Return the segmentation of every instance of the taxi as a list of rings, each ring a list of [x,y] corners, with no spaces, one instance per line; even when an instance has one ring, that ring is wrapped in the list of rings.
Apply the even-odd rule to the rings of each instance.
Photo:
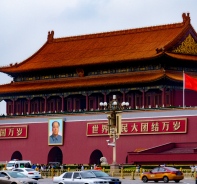
[[[164,181],[164,183],[168,183],[170,181],[175,181],[177,184],[180,180],[184,179],[184,177],[183,173],[179,170],[173,167],[170,167],[161,166],[157,167],[148,172],[143,172],[140,177],[141,180],[145,183],[149,181],[153,181],[157,182],[160,181]]]

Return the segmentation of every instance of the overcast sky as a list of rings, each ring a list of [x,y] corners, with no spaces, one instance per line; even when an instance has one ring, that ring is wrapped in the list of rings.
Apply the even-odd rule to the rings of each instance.
[[[0,67],[14,63],[20,63],[32,55],[46,42],[48,31],[54,30],[54,37],[56,38],[77,35],[103,32],[143,27],[182,22],[182,13],[190,13],[191,22],[195,30],[197,31],[197,0],[0,0]],[[0,73],[0,84],[9,83],[12,79],[5,74]],[[0,102],[0,114],[5,114],[5,102]]]

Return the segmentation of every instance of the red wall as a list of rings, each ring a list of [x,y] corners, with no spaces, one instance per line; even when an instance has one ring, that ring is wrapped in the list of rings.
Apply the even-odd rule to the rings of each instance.
[[[197,106],[197,92],[195,91],[189,90],[185,90],[185,105],[188,106]],[[173,97],[174,106],[181,106],[182,108],[183,104],[183,90],[178,90],[174,91],[174,95],[173,93],[174,99]]]
[[[90,137],[86,136],[86,131],[87,121],[82,121],[80,122],[65,122],[64,131],[64,145],[59,147],[63,153],[63,163],[67,164],[82,163],[89,163],[90,156],[93,151],[97,149],[101,151],[106,158],[110,164],[112,161],[112,147],[107,146],[106,140],[110,138],[107,136],[100,136]],[[0,142],[1,147],[0,154],[0,161],[9,161],[14,151],[20,151],[24,159],[28,159],[32,161],[32,163],[47,163],[48,153],[55,146],[48,146],[48,122],[40,122],[38,123],[33,123],[28,125],[28,139],[11,139],[7,140],[1,139]],[[171,142],[193,142],[197,141],[197,136],[196,132],[197,128],[197,116],[188,117],[188,128],[187,133],[181,134],[160,134],[138,135],[127,135],[121,136],[117,141],[117,163],[126,163],[127,152],[133,151],[137,149],[146,149]]]

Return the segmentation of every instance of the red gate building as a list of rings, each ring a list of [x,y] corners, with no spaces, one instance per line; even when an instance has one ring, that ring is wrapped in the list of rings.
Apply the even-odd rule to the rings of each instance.
[[[189,13],[182,13],[182,22],[178,23],[124,30],[61,38],[54,38],[54,31],[49,31],[46,43],[36,52],[26,60],[4,67],[0,67],[0,72],[6,73],[14,79],[10,84],[0,85],[0,100],[6,101],[6,110],[7,114],[2,116],[0,122],[0,141],[3,149],[0,153],[0,160],[21,159],[29,159],[33,162],[44,163],[51,161],[59,161],[63,163],[99,163],[102,156],[106,157],[109,163],[112,161],[112,149],[106,145],[106,139],[109,139],[107,125],[107,119],[103,109],[99,106],[99,102],[110,102],[115,94],[120,102],[127,101],[131,105],[122,112],[122,128],[120,137],[117,141],[117,163],[125,163],[166,162],[170,163],[177,162],[192,163],[196,162],[196,120],[197,92],[183,88],[183,71],[194,79],[197,79],[197,35],[195,30],[192,26]],[[61,141],[55,144],[51,143],[49,137],[51,133],[53,121],[58,121],[60,126]],[[150,159],[156,156],[163,159]],[[171,154],[177,154],[176,158]],[[185,103],[182,101],[185,96]]]

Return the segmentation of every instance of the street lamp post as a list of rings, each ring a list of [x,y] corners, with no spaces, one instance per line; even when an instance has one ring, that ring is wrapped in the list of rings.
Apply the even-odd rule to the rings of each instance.
[[[113,100],[108,103],[106,102],[100,102],[100,106],[104,108],[107,112],[106,112],[108,115],[108,133],[111,139],[112,137],[113,141],[114,142],[110,142],[110,140],[107,140],[108,145],[113,147],[113,161],[110,167],[110,172],[112,172],[118,169],[118,165],[116,161],[116,143],[118,138],[121,133],[121,114],[120,114],[124,108],[129,106],[129,104],[130,103],[126,102],[119,103],[116,98],[116,95],[113,95]]]

